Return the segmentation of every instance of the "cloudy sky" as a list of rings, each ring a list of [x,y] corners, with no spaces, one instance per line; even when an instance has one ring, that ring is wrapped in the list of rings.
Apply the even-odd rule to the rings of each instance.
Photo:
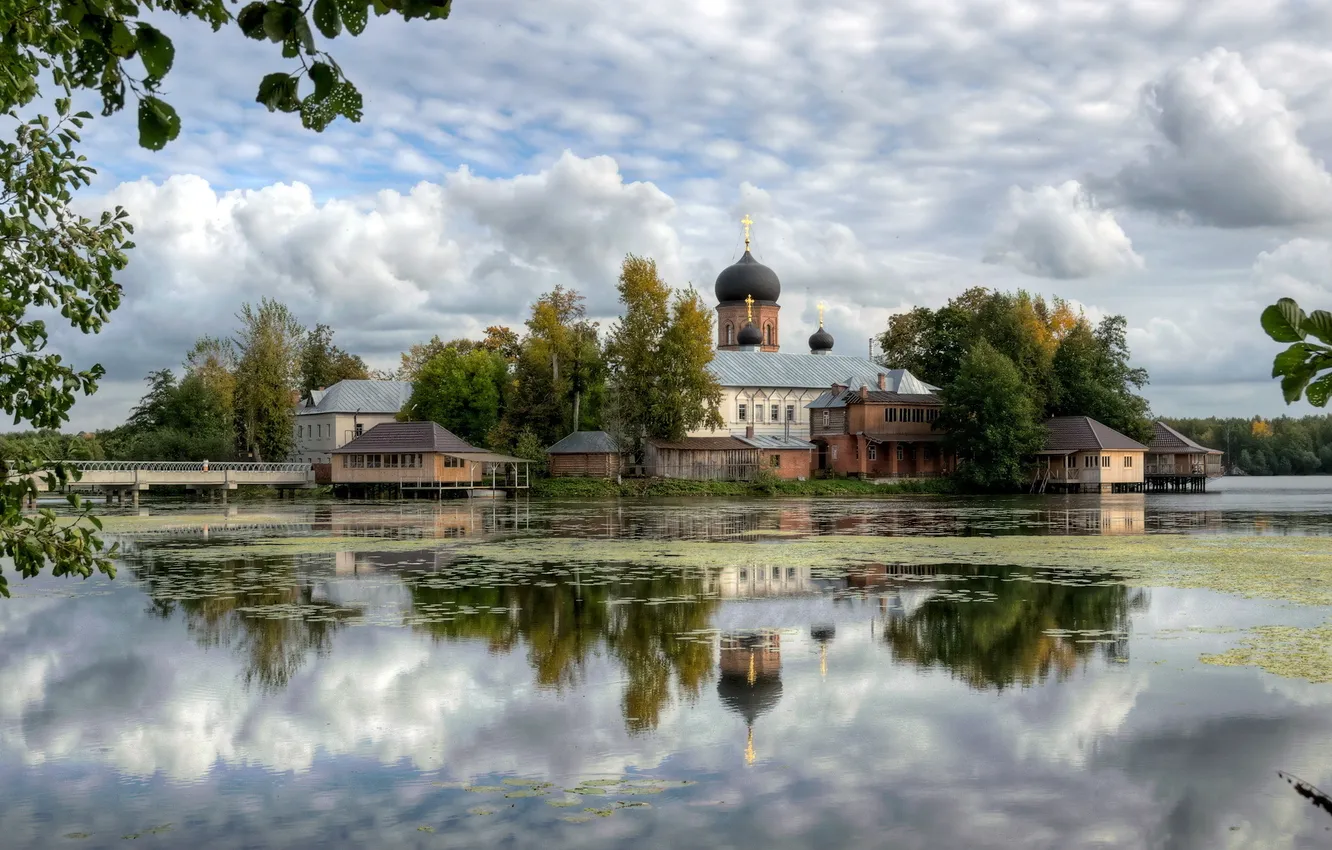
[[[329,47],[365,93],[365,119],[314,134],[252,102],[261,75],[287,67],[272,46],[170,20],[161,23],[179,46],[167,93],[185,122],[181,137],[160,154],[137,149],[133,113],[96,121],[84,140],[101,174],[85,203],[123,203],[140,225],[123,306],[101,336],[60,341],[77,362],[101,361],[109,371],[102,391],[74,409],[76,428],[121,422],[151,369],[177,365],[196,334],[229,332],[239,304],[268,294],[288,303],[305,323],[328,322],[341,343],[383,367],[416,340],[478,333],[495,322],[519,326],[533,297],[560,283],[582,290],[594,316],[613,317],[617,265],[627,252],[652,255],[674,285],[695,284],[711,298],[713,278],[742,251],[740,217],[753,216],[755,254],[781,275],[785,345],[800,351],[823,298],[839,352],[860,354],[894,311],[941,303],[972,284],[1063,295],[1090,312],[1127,314],[1135,357],[1153,375],[1148,397],[1166,415],[1305,413],[1308,405],[1286,407],[1268,375],[1275,348],[1256,326],[1261,307],[1284,294],[1323,307],[1332,299],[1332,19],[1332,6],[1302,0],[836,1],[820,5],[692,0],[670,4],[627,4],[598,0],[460,2],[445,23],[373,19],[362,38],[340,38]]]

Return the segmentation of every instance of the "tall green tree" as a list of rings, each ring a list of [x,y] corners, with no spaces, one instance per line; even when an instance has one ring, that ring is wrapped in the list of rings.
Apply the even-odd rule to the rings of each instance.
[[[270,110],[298,114],[303,125],[319,132],[339,116],[360,120],[361,95],[316,40],[363,33],[373,4],[376,15],[397,14],[406,20],[447,18],[451,0],[316,0],[306,6],[292,0],[251,1],[234,15],[224,0],[36,0],[0,4],[0,242],[0,280],[0,405],[17,423],[53,430],[66,420],[75,395],[93,393],[103,372],[99,364],[80,369],[47,351],[46,323],[29,315],[29,308],[51,308],[82,333],[96,333],[119,304],[120,288],[112,278],[126,265],[131,229],[121,207],[90,220],[70,208],[74,192],[90,183],[94,171],[76,149],[88,112],[73,113],[70,102],[77,89],[96,93],[106,116],[125,108],[127,91],[137,100],[138,144],[156,151],[178,136],[182,121],[161,94],[175,57],[174,43],[155,25],[164,14],[205,24],[215,31],[234,23],[245,36],[278,44],[289,68],[262,77],[256,99]],[[21,576],[34,575],[49,563],[56,575],[115,572],[84,506],[74,498],[75,516],[66,523],[47,511],[25,517],[21,506],[35,497],[38,473],[54,488],[74,474],[69,467],[39,463],[36,458],[11,456],[0,469],[0,552]],[[0,573],[0,595],[9,593]]]
[[[500,355],[478,348],[462,354],[457,348],[445,348],[420,369],[404,414],[411,419],[419,421],[434,421],[472,444],[482,444],[499,420],[505,387],[508,377],[507,365]]]
[[[943,405],[935,427],[944,433],[947,447],[958,453],[960,461],[957,474],[964,484],[981,489],[1005,489],[1019,485],[1025,477],[1027,458],[1042,447],[1045,432],[1037,417],[1037,409],[1029,395],[1021,374],[1011,360],[985,341],[975,343],[964,359],[958,375],[943,391]]]
[[[606,349],[610,376],[607,391],[607,422],[622,444],[640,457],[645,439],[682,439],[688,432],[702,427],[721,428],[724,424],[719,411],[722,395],[720,385],[707,368],[713,358],[711,313],[693,288],[673,296],[670,287],[661,279],[654,260],[630,255],[624,261],[617,287],[625,312],[611,330]]]
[[[1130,366],[1126,335],[1126,322],[1123,316],[1111,316],[1103,320],[1094,331],[1085,320],[1080,320],[1060,342],[1052,360],[1052,397],[1046,411],[1050,416],[1087,415],[1139,441],[1150,441],[1152,433],[1147,400],[1133,391],[1147,384],[1146,370]]]
[[[588,427],[594,429],[599,425],[606,371],[596,323],[587,321],[584,296],[575,291],[558,286],[536,300],[526,324],[528,332],[518,345],[514,368],[514,391],[506,413],[506,425],[515,435],[527,430],[548,446],[573,430]]]
[[[236,317],[242,322],[234,344],[238,353],[233,409],[237,448],[256,460],[273,462],[283,460],[290,451],[293,441],[292,427],[298,394],[299,362],[305,330],[286,306],[265,296],[257,307],[246,303]]]
[[[300,389],[303,396],[308,396],[312,391],[326,388],[343,380],[363,380],[369,378],[369,370],[363,359],[346,351],[333,344],[334,331],[328,325],[319,324],[307,332],[300,355],[301,383]]]

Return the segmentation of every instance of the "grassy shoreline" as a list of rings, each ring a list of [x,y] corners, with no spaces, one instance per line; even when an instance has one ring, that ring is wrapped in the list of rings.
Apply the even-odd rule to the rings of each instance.
[[[906,480],[881,484],[856,479],[772,480],[756,482],[697,481],[677,479],[626,479],[619,483],[612,480],[591,478],[542,478],[534,481],[531,491],[533,497],[556,499],[599,499],[619,497],[660,497],[665,496],[756,497],[806,496],[817,497],[878,497],[911,494],[952,494],[958,491],[949,479]]]

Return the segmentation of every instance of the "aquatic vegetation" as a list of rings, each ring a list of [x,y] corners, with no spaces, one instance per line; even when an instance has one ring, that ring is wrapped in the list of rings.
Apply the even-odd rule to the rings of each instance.
[[[1260,626],[1246,632],[1239,645],[1223,653],[1204,655],[1199,659],[1205,663],[1223,666],[1254,666],[1283,677],[1307,680],[1314,683],[1332,683],[1332,620],[1317,627],[1303,628],[1284,626]]]

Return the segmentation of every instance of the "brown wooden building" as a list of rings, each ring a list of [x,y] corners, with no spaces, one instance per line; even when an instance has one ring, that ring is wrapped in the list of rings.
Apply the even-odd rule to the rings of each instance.
[[[1223,475],[1222,462],[1223,452],[1203,446],[1160,421],[1154,423],[1154,435],[1147,448],[1145,474],[1145,483],[1149,490],[1205,491],[1207,479],[1218,478]]]
[[[943,402],[937,395],[900,393],[887,390],[880,375],[880,388],[872,389],[864,385],[855,390],[837,383],[810,404],[810,438],[818,447],[817,467],[830,473],[872,478],[936,477],[949,474],[956,469],[956,457],[942,448],[943,435],[932,428]]]
[[[644,445],[645,474],[651,477],[677,478],[699,480],[744,481],[752,480],[760,465],[760,449],[736,437],[687,437],[679,441],[649,440]]]
[[[1047,490],[1088,493],[1141,492],[1143,488],[1146,446],[1104,424],[1085,416],[1052,417],[1046,424],[1047,437],[1044,447],[1038,454],[1032,489],[1038,492]]]
[[[520,490],[530,487],[530,461],[494,453],[474,447],[434,422],[393,422],[378,424],[347,444],[333,450],[332,479],[335,494],[345,496],[363,496],[375,493],[438,497],[447,492]]]
[[[575,431],[547,449],[548,473],[552,477],[589,477],[614,478],[622,472],[622,456],[613,437],[603,431]]]
[[[807,480],[812,474],[817,448],[813,443],[796,437],[767,435],[755,435],[751,426],[744,438],[736,438],[759,450],[759,465],[781,479],[794,480]]]

